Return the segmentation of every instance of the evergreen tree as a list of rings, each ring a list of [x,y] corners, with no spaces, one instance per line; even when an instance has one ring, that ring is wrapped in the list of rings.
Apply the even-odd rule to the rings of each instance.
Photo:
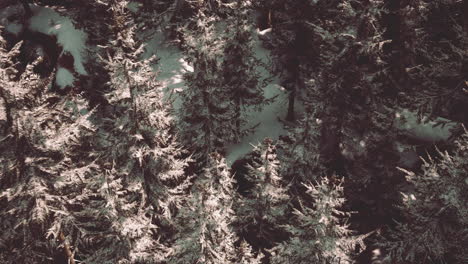
[[[275,0],[271,1],[259,1],[257,4],[261,11],[269,10],[269,18],[272,29],[272,34],[270,46],[271,46],[274,63],[273,71],[279,75],[282,85],[289,93],[288,109],[287,113],[286,120],[295,122],[296,118],[295,107],[296,101],[300,96],[306,80],[304,75],[303,68],[311,61],[306,57],[311,53],[315,53],[314,49],[309,45],[311,42],[308,27],[309,17],[320,16],[320,6],[327,5],[320,1],[310,1],[302,0],[294,1]],[[321,7],[325,10],[330,7]]]
[[[247,131],[240,130],[246,123],[246,118],[243,114],[247,106],[255,106],[258,111],[264,102],[263,91],[263,86],[259,81],[260,77],[257,68],[260,63],[258,59],[254,57],[252,37],[253,32],[249,20],[250,3],[246,1],[238,1],[234,15],[230,17],[227,23],[233,27],[233,31],[226,34],[223,41],[225,42],[224,49],[224,56],[222,65],[223,79],[222,85],[229,94],[231,102],[234,102],[234,118],[236,129],[236,141]]]
[[[179,224],[178,236],[174,248],[174,252],[168,263],[195,263],[195,262],[215,264],[228,263],[259,263],[259,260],[253,256],[248,245],[244,243],[238,250],[235,244],[238,238],[232,228],[232,224],[235,219],[235,214],[232,207],[236,196],[234,188],[234,181],[225,162],[218,153],[211,153],[207,166],[202,173],[196,180],[191,190],[191,196],[186,207],[182,208],[179,216],[177,217]]]
[[[349,217],[349,214],[339,210],[344,205],[343,190],[342,185],[335,185],[326,178],[324,178],[315,186],[310,184],[305,186],[310,199],[313,201],[313,206],[310,207],[301,203],[301,207],[294,210],[294,217],[286,226],[287,231],[291,234],[291,238],[274,247],[271,251],[273,255],[271,263],[292,263],[296,264],[315,263],[352,263],[352,257],[357,239],[352,237],[345,220]]]
[[[468,102],[468,98],[463,90],[464,82],[468,76],[468,53],[466,47],[468,43],[468,39],[462,28],[464,15],[461,2],[439,1],[432,1],[428,3],[417,1],[399,11],[404,15],[405,25],[402,29],[402,37],[407,43],[403,46],[408,51],[400,57],[404,57],[412,63],[404,64],[407,77],[407,91],[408,97],[404,98],[404,106],[431,118],[442,116],[451,120],[467,124],[468,118],[464,109]]]
[[[237,224],[245,239],[253,245],[257,249],[264,249],[271,248],[275,242],[281,242],[284,238],[284,233],[282,225],[286,223],[289,212],[289,197],[284,183],[279,174],[280,166],[276,157],[275,148],[271,140],[267,138],[262,144],[255,147],[254,152],[255,158],[252,165],[248,165],[249,172],[246,178],[253,186],[248,195],[240,201],[237,212],[239,219]]]
[[[229,93],[222,89],[221,83],[222,73],[220,70],[221,64],[222,41],[216,36],[215,22],[215,18],[208,15],[204,12],[200,11],[196,17],[197,25],[189,31],[186,29],[184,38],[186,43],[187,62],[193,64],[194,72],[187,72],[184,76],[188,87],[182,92],[182,107],[180,112],[181,130],[181,137],[184,143],[193,151],[195,160],[203,164],[207,159],[208,154],[215,151],[223,152],[223,147],[228,143],[236,140],[236,129],[232,103]]]
[[[0,95],[4,101],[7,118],[4,136],[0,142],[2,168],[0,172],[0,227],[6,230],[0,237],[0,259],[8,263],[43,263],[60,260],[74,263],[74,254],[66,237],[72,230],[65,222],[70,210],[67,198],[76,196],[76,190],[80,188],[82,178],[75,177],[74,171],[80,170],[80,166],[87,166],[85,158],[78,162],[78,157],[83,154],[84,139],[93,132],[92,125],[88,119],[90,114],[86,108],[86,101],[78,96],[69,96],[58,97],[46,89],[51,83],[53,76],[43,79],[33,72],[34,66],[41,62],[41,57],[21,71],[16,60],[20,52],[21,41],[8,52],[1,46],[0,51]],[[0,38],[0,44],[6,43]]]
[[[412,191],[403,194],[403,207],[404,219],[393,228],[384,233],[383,240],[379,241],[378,245],[387,250],[388,254],[385,259],[390,262],[407,263],[464,263],[468,258],[465,246],[468,242],[468,211],[466,205],[468,201],[466,194],[468,190],[468,181],[466,175],[468,168],[468,134],[467,131],[455,141],[453,152],[439,152],[437,158],[429,158],[424,161],[421,172],[412,172],[404,170],[408,181],[412,184]]]
[[[102,166],[111,172],[107,180],[115,185],[112,192],[116,194],[122,192],[122,195],[117,195],[111,203],[115,209],[114,223],[124,223],[113,227],[126,241],[130,241],[128,256],[122,256],[133,261],[142,261],[146,263],[159,262],[165,258],[165,247],[158,242],[158,237],[169,235],[172,225],[172,219],[184,197],[184,192],[190,186],[184,172],[186,161],[179,158],[183,152],[177,143],[174,133],[174,124],[169,114],[168,104],[163,101],[162,88],[156,80],[156,76],[150,66],[153,59],[143,60],[139,58],[143,51],[143,46],[137,44],[134,34],[135,27],[128,15],[126,0],[113,3],[112,9],[114,16],[114,30],[116,37],[109,48],[109,56],[105,61],[110,74],[110,86],[113,90],[107,95],[113,108],[109,116],[104,116],[97,143],[102,153]],[[155,231],[159,228],[156,223],[166,227],[168,234]]]

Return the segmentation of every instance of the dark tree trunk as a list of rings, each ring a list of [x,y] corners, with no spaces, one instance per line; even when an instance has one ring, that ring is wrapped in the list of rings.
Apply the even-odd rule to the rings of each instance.
[[[386,39],[391,40],[391,43],[387,45],[386,53],[387,53],[390,59],[392,68],[395,70],[399,67],[400,54],[401,40],[401,29],[400,6],[400,0],[385,0],[385,5],[389,13],[384,17],[384,25],[386,26],[386,30],[384,36]],[[399,73],[393,72],[397,74]]]
[[[295,121],[295,116],[294,107],[295,103],[297,86],[299,75],[299,61],[296,54],[294,50],[287,50],[288,54],[284,60],[283,66],[287,73],[284,82],[284,86],[289,92],[289,96],[288,111],[286,119],[288,121]]]
[[[463,23],[465,34],[467,34],[468,36],[468,0],[463,0],[462,5],[462,13]]]
[[[409,29],[401,10],[408,5],[408,1],[396,0],[385,0],[385,6],[389,13],[383,17],[383,22],[386,27],[384,34],[385,39],[392,41],[384,47],[384,51],[387,55],[391,76],[393,80],[391,85],[388,84],[387,95],[394,98],[397,94],[399,89],[404,89],[410,85],[410,79],[405,69],[413,63],[413,59],[411,50],[415,44],[412,42],[414,33],[410,27]]]
[[[27,0],[21,0],[21,4],[22,4],[25,11],[25,15],[28,19],[32,14],[32,11],[29,5]]]
[[[287,114],[286,120],[291,122],[295,120],[295,115],[294,106],[295,104],[296,88],[294,84],[291,88],[289,95],[288,111]]]
[[[239,96],[236,96],[235,101],[235,116],[236,134],[237,140],[241,139],[240,138],[241,130],[241,100]]]
[[[61,243],[61,247],[57,253],[57,254],[54,259],[54,264],[66,264],[64,263],[71,264],[75,264],[74,255],[70,248],[69,244],[68,244],[62,231],[60,231],[57,240]]]

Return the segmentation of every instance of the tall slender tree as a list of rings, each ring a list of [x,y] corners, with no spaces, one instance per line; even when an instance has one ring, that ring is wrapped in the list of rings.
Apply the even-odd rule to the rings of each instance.
[[[253,185],[247,196],[240,201],[237,214],[239,218],[237,225],[241,233],[247,241],[251,243],[256,249],[261,251],[273,247],[274,243],[280,242],[285,239],[285,233],[282,225],[286,224],[290,210],[289,197],[287,192],[287,188],[279,173],[280,165],[276,156],[275,147],[272,143],[271,139],[266,138],[263,143],[257,146],[254,150],[255,159],[252,165],[249,165],[249,171],[247,180]]]
[[[128,16],[127,1],[114,1],[112,5],[114,37],[106,48],[108,56],[102,59],[110,75],[110,92],[106,95],[112,110],[95,117],[99,125],[93,141],[94,154],[97,158],[96,163],[99,169],[87,182],[87,193],[76,197],[92,205],[74,213],[75,221],[81,223],[80,215],[85,215],[91,219],[90,224],[82,228],[79,233],[87,240],[80,240],[82,251],[81,260],[90,263],[114,263],[119,261],[153,263],[159,263],[165,260],[168,254],[167,241],[172,234],[173,224],[172,219],[183,200],[185,192],[189,184],[184,172],[186,161],[179,158],[182,152],[173,133],[174,123],[169,114],[168,104],[163,101],[162,88],[156,80],[156,76],[150,65],[152,58],[147,60],[139,59],[144,47],[138,44],[134,34],[135,26]],[[107,235],[100,237],[90,231],[92,227]],[[167,230],[166,234],[157,230]],[[167,238],[161,242],[162,237]]]
[[[222,85],[229,92],[230,99],[233,103],[235,116],[234,118],[236,129],[236,138],[237,140],[248,131],[243,131],[242,128],[246,123],[246,118],[243,112],[248,106],[256,107],[258,111],[264,103],[263,88],[265,86],[260,83],[260,76],[257,69],[260,65],[259,60],[253,55],[253,29],[249,20],[249,15],[252,9],[249,1],[238,1],[234,12],[228,23],[233,26],[233,32],[228,32],[224,38],[224,53],[223,62],[221,66],[223,74]]]
[[[236,194],[234,188],[234,181],[224,160],[218,153],[212,153],[209,158],[207,165],[203,172],[196,180],[191,190],[191,197],[186,207],[182,208],[178,218],[179,224],[178,237],[175,245],[173,249],[174,253],[170,258],[169,263],[192,263],[197,262],[214,264],[229,263],[259,263],[259,258],[253,256],[250,247],[244,243],[238,250],[235,243],[238,239],[233,229],[232,224],[235,220],[235,214],[232,207],[236,198]]]
[[[468,211],[466,206],[468,202],[466,194],[468,187],[466,174],[468,167],[467,157],[468,153],[468,133],[466,132],[454,141],[453,151],[439,151],[437,157],[430,157],[424,161],[420,172],[404,171],[408,180],[412,185],[414,191],[403,193],[403,205],[401,209],[404,213],[404,219],[395,227],[383,233],[384,239],[377,243],[389,253],[384,258],[390,262],[411,263],[463,263],[468,259],[468,255],[464,247],[468,242]]]
[[[281,243],[272,249],[273,254],[272,263],[295,263],[300,264],[311,263],[352,263],[352,258],[358,239],[351,236],[351,232],[346,220],[350,215],[340,210],[344,203],[343,192],[342,186],[331,183],[327,178],[323,178],[315,185],[305,185],[308,194],[314,205],[310,207],[301,203],[301,207],[294,210],[294,216],[291,221],[287,224],[286,228],[291,235],[290,239]]]
[[[0,172],[0,219],[2,219],[0,227],[7,231],[2,233],[0,240],[0,259],[8,263],[37,263],[60,259],[74,264],[74,257],[69,243],[64,236],[73,230],[56,224],[68,214],[67,200],[63,198],[74,194],[78,186],[79,178],[69,179],[65,175],[82,165],[73,163],[82,152],[83,139],[94,131],[88,119],[89,115],[80,111],[86,110],[85,101],[77,96],[64,96],[60,98],[52,93],[47,93],[47,88],[53,77],[43,79],[33,72],[34,66],[41,62],[42,56],[27,66],[24,72],[18,71],[16,58],[20,53],[21,41],[7,53],[5,47],[0,47],[0,95],[5,102],[6,120],[5,134],[0,143],[2,168]],[[74,184],[73,188],[61,188],[71,180]],[[5,43],[0,36],[0,45]],[[87,164],[84,158],[81,163]],[[55,101],[55,104],[48,103]]]
[[[209,15],[208,11],[200,11],[195,19],[197,25],[192,29],[186,29],[185,36],[187,58],[188,62],[193,65],[194,71],[186,73],[184,77],[187,83],[187,87],[182,94],[182,107],[180,111],[180,118],[181,136],[185,144],[190,147],[191,151],[195,152],[194,157],[197,161],[202,163],[206,162],[209,153],[216,151],[222,152],[224,147],[227,143],[235,141],[236,131],[232,99],[226,91],[223,91],[220,80],[222,79],[221,64],[222,41],[216,35],[215,23],[215,18]]]

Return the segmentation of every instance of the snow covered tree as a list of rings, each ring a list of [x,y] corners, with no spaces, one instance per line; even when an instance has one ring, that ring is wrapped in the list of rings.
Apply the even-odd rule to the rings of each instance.
[[[81,235],[87,239],[80,240],[81,260],[88,263],[114,263],[119,261],[133,263],[161,263],[169,253],[166,245],[159,241],[161,237],[171,235],[172,219],[184,197],[185,192],[189,184],[184,172],[186,161],[178,157],[183,153],[177,142],[174,133],[174,124],[169,114],[168,104],[163,101],[162,90],[150,65],[150,60],[139,59],[144,47],[135,42],[134,27],[131,19],[127,19],[127,1],[115,1],[112,5],[114,21],[113,28],[116,35],[106,48],[108,56],[102,59],[109,71],[111,91],[106,95],[109,102],[105,112],[95,118],[98,125],[97,132],[92,142],[98,168],[93,177],[88,179],[86,188],[87,192],[72,201],[77,204],[89,202],[90,206],[74,213],[75,221],[80,222],[84,220],[79,215],[86,215],[90,223],[80,230]],[[90,231],[93,228],[107,235],[100,236]],[[166,229],[167,233],[159,232]]]
[[[2,167],[0,171],[0,226],[4,231],[0,237],[0,260],[9,263],[27,263],[48,262],[55,257],[60,256],[73,263],[73,257],[67,242],[61,239],[60,233],[67,232],[60,229],[53,233],[52,228],[58,212],[67,211],[64,207],[66,203],[63,198],[66,194],[59,190],[59,186],[63,180],[60,173],[74,166],[69,164],[75,153],[79,152],[81,134],[83,127],[89,128],[88,116],[80,114],[77,108],[82,107],[84,102],[67,97],[58,100],[53,94],[45,94],[52,78],[42,78],[33,72],[33,68],[44,58],[40,57],[22,71],[18,70],[18,58],[22,41],[17,43],[10,51],[6,52],[4,39],[0,36],[0,96],[4,103],[6,122],[0,144],[1,155],[0,160]],[[90,132],[84,128],[83,133]],[[55,105],[49,102],[56,101]]]
[[[456,139],[452,151],[439,152],[438,157],[425,159],[420,172],[412,172],[404,170],[408,181],[412,184],[413,191],[404,193],[402,210],[405,217],[395,227],[388,230],[383,235],[383,239],[377,243],[389,254],[383,259],[390,262],[405,263],[464,263],[468,258],[465,246],[468,242],[468,211],[466,205],[468,201],[466,193],[468,192],[468,180],[467,176],[468,166],[468,134],[466,130],[463,135]]]
[[[235,219],[235,214],[232,207],[236,198],[236,194],[234,188],[234,181],[224,160],[218,153],[211,153],[206,167],[202,173],[196,180],[191,190],[190,199],[185,207],[183,207],[177,219],[179,223],[178,235],[173,250],[174,252],[168,263],[173,264],[178,264],[193,263],[197,262],[211,264],[238,263],[259,263],[259,259],[253,256],[249,246],[244,243],[237,250],[236,243],[238,239],[233,229],[232,224]]]
[[[284,238],[284,231],[281,225],[286,224],[290,209],[289,200],[290,199],[287,193],[287,188],[284,183],[279,174],[279,163],[276,157],[275,148],[271,140],[267,138],[263,143],[255,147],[254,152],[255,159],[253,165],[249,165],[249,171],[247,179],[253,186],[246,197],[239,201],[238,210],[237,214],[239,218],[236,224],[244,238],[249,242],[257,249],[267,249],[272,247],[274,242],[281,242]]]
[[[222,66],[223,75],[222,84],[225,91],[228,91],[231,101],[234,102],[235,112],[234,118],[236,127],[236,141],[247,131],[242,131],[242,127],[246,122],[246,118],[243,113],[248,106],[254,106],[259,110],[264,102],[263,91],[264,86],[259,81],[260,77],[257,68],[260,62],[254,56],[252,48],[253,43],[252,40],[253,32],[249,18],[250,4],[248,1],[238,1],[233,17],[230,17],[227,23],[233,27],[233,31],[226,34],[224,38],[224,54]]]
[[[197,24],[192,30],[186,29],[184,36],[186,44],[187,61],[193,65],[194,72],[187,72],[184,76],[188,87],[182,92],[182,107],[180,111],[180,117],[181,137],[184,143],[191,151],[195,152],[194,159],[202,164],[207,160],[208,154],[215,151],[222,152],[225,145],[236,140],[236,128],[233,109],[230,94],[225,91],[221,85],[222,72],[221,70],[221,60],[222,46],[221,39],[217,37],[214,23],[216,19],[207,15],[203,12],[199,12],[195,20]]]
[[[309,184],[304,186],[307,188],[307,193],[314,206],[309,206],[302,203],[299,209],[294,209],[294,216],[285,227],[291,235],[290,239],[279,244],[271,250],[272,254],[271,263],[292,263],[296,264],[317,263],[352,263],[352,255],[358,239],[351,237],[351,231],[346,221],[350,215],[340,210],[344,203],[343,192],[343,187],[330,182],[327,178],[323,178],[315,185]]]

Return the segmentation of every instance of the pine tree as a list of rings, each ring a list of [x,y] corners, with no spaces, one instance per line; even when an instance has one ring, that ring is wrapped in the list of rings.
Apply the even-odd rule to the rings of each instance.
[[[422,1],[417,1],[401,11],[406,21],[402,37],[407,43],[404,47],[412,53],[410,57],[407,50],[405,57],[412,59],[412,64],[406,65],[406,73],[409,84],[407,90],[408,97],[403,101],[406,107],[431,118],[442,116],[451,120],[467,124],[468,119],[463,108],[468,102],[468,98],[462,87],[467,78],[468,66],[467,62],[468,54],[466,47],[468,43],[468,39],[462,28],[464,14],[461,1],[433,1],[429,3]]]
[[[113,28],[115,37],[106,48],[108,55],[103,61],[109,71],[111,91],[106,95],[110,104],[107,111],[95,117],[99,126],[92,145],[98,168],[93,177],[86,181],[86,192],[72,201],[77,204],[89,202],[90,206],[73,213],[74,221],[81,223],[84,214],[89,222],[79,232],[83,239],[79,240],[81,252],[80,259],[87,263],[113,263],[117,262],[142,263],[160,263],[165,260],[168,253],[167,241],[160,242],[160,237],[171,237],[172,219],[184,198],[184,194],[189,185],[184,172],[186,161],[178,157],[183,153],[173,132],[174,124],[169,114],[168,104],[163,101],[162,88],[156,80],[156,76],[150,66],[151,60],[140,60],[143,46],[139,45],[134,34],[135,27],[128,15],[126,1],[115,1],[112,6],[114,21]],[[100,236],[92,231],[93,229],[105,234]],[[168,233],[158,232],[162,226]]]
[[[270,44],[274,61],[273,71],[278,74],[281,80],[281,84],[289,93],[288,109],[287,113],[286,120],[291,121],[296,121],[296,116],[295,109],[296,101],[301,95],[304,84],[306,80],[302,69],[310,62],[307,57],[310,53],[314,53],[314,49],[309,48],[311,45],[310,36],[308,27],[309,17],[314,17],[315,15],[322,16],[319,12],[320,6],[325,4],[315,1],[307,1],[303,0],[295,1],[273,0],[275,1],[259,1],[258,5],[262,11],[269,10],[269,18],[272,30],[272,42]]]
[[[53,259],[61,259],[74,264],[74,257],[67,236],[73,230],[66,225],[65,220],[69,214],[68,198],[75,195],[82,179],[72,174],[86,164],[86,159],[78,161],[77,157],[83,153],[84,139],[93,132],[93,126],[88,119],[91,113],[86,108],[86,101],[79,97],[70,95],[60,97],[46,90],[54,76],[42,79],[33,72],[35,66],[43,60],[41,56],[22,72],[15,61],[20,52],[21,41],[8,54],[2,46],[0,50],[0,94],[5,103],[7,122],[5,130],[6,136],[0,141],[2,170],[0,176],[0,220],[0,227],[6,230],[0,237],[0,258],[8,263],[28,263],[49,262]],[[0,38],[0,43],[6,43]]]
[[[383,240],[379,241],[378,245],[387,250],[388,254],[385,259],[390,262],[407,263],[464,263],[468,258],[465,246],[468,242],[468,211],[466,206],[468,202],[466,194],[468,190],[468,181],[466,175],[468,168],[468,133],[466,132],[456,140],[452,151],[439,152],[436,158],[430,157],[424,161],[421,172],[413,172],[404,170],[407,179],[412,185],[413,191],[404,193],[402,210],[405,218],[393,228],[383,234]]]
[[[244,243],[238,250],[235,243],[238,239],[233,229],[232,224],[235,219],[235,214],[232,207],[236,196],[234,188],[234,181],[224,160],[218,153],[211,153],[207,166],[202,173],[196,180],[191,190],[191,195],[187,205],[183,208],[177,218],[179,223],[178,236],[174,248],[174,252],[168,263],[193,263],[197,262],[210,264],[233,263],[259,263],[259,259],[252,255],[249,246]]]
[[[236,129],[232,103],[228,93],[223,90],[220,81],[222,77],[221,66],[221,60],[222,44],[220,39],[216,37],[215,18],[208,15],[204,12],[200,11],[196,17],[197,25],[191,30],[186,29],[184,37],[186,44],[187,61],[193,65],[194,71],[186,73],[184,76],[188,87],[182,92],[182,107],[180,113],[180,117],[181,137],[185,145],[190,146],[190,150],[195,152],[194,159],[202,164],[206,162],[208,154],[215,151],[222,152],[225,145],[236,140]]]
[[[322,178],[316,185],[309,184],[305,186],[310,199],[313,201],[313,206],[310,207],[301,203],[301,207],[294,210],[294,217],[286,226],[287,231],[291,234],[291,238],[274,247],[271,251],[272,253],[272,263],[292,263],[296,264],[315,263],[352,263],[352,257],[357,239],[352,237],[349,227],[346,223],[349,214],[339,210],[344,205],[343,190],[342,185],[335,185],[326,178]]]
[[[259,110],[264,102],[263,87],[259,81],[260,76],[257,68],[260,62],[253,54],[252,29],[250,25],[249,17],[250,3],[245,1],[238,1],[234,14],[227,23],[233,27],[233,31],[226,34],[223,41],[225,42],[224,49],[224,56],[222,65],[223,79],[222,85],[229,94],[231,102],[234,102],[235,114],[234,118],[236,127],[236,141],[246,132],[241,129],[246,123],[246,118],[243,113],[248,106],[252,106]]]
[[[238,223],[236,224],[246,240],[252,244],[257,249],[262,249],[271,248],[275,242],[279,242],[284,239],[284,234],[282,225],[286,223],[289,212],[289,197],[287,193],[287,188],[284,183],[279,174],[280,166],[276,157],[275,148],[271,140],[267,138],[262,144],[255,147],[253,156],[256,156],[252,165],[248,166],[249,171],[247,179],[253,186],[248,195],[240,201],[237,213],[239,217]]]

